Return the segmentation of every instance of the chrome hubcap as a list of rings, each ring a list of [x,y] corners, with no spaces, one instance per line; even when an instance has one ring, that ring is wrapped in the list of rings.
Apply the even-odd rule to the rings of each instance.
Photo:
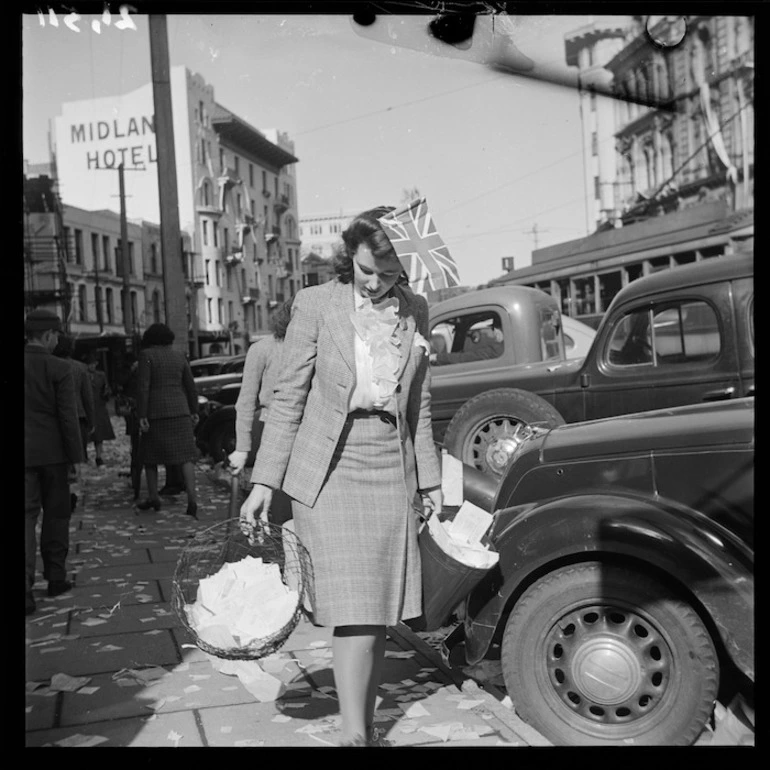
[[[470,464],[482,471],[488,470],[497,475],[501,475],[507,466],[518,448],[526,438],[524,434],[525,424],[508,417],[498,417],[487,421],[473,432],[468,438],[469,458]]]
[[[547,676],[554,694],[563,705],[588,720],[604,724],[616,724],[633,722],[651,713],[663,700],[674,664],[670,648],[655,626],[636,612],[623,608],[596,605],[571,611],[555,624],[544,640],[544,657]]]

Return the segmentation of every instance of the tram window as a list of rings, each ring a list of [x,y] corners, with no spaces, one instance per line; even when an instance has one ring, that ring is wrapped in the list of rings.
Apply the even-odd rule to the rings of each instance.
[[[628,276],[628,281],[630,282],[642,277],[643,273],[643,265],[638,263],[636,264],[627,265],[625,268]]]
[[[700,249],[701,258],[706,259],[724,255],[724,245],[716,246]]]
[[[650,269],[649,272],[652,273],[667,269],[669,269],[671,265],[671,261],[669,255],[664,257],[660,257],[649,260]]]
[[[696,261],[696,252],[692,251],[684,252],[675,255],[674,258],[677,265],[680,265],[692,263]]]
[[[596,313],[596,299],[594,291],[594,279],[592,275],[591,277],[574,279],[576,316],[587,315]]]
[[[600,300],[600,306],[599,310],[603,312],[607,310],[612,300],[622,287],[622,278],[620,270],[598,275],[599,280]]]

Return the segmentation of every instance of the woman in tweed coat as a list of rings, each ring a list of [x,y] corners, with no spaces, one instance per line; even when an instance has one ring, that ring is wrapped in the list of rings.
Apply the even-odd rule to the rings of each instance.
[[[168,326],[158,323],[150,326],[143,335],[138,370],[138,395],[136,409],[141,434],[140,443],[140,457],[145,469],[148,491],[148,500],[136,505],[139,510],[160,509],[161,503],[158,494],[158,464],[181,465],[188,499],[187,515],[197,518],[197,506],[195,486],[194,463],[198,455],[193,429],[198,420],[198,400],[193,376],[184,354],[172,348],[174,334]]]
[[[314,575],[313,615],[315,624],[333,627],[334,674],[342,719],[343,745],[371,744],[375,702],[384,656],[386,626],[421,614],[421,569],[417,535],[419,518],[442,509],[440,466],[432,435],[430,411],[430,376],[427,348],[428,309],[426,301],[398,282],[404,270],[378,220],[393,209],[384,207],[359,214],[343,234],[344,249],[336,263],[337,280],[298,291],[284,344],[283,367],[275,389],[251,479],[254,485],[240,512],[245,531],[254,525],[255,513],[266,519],[274,490],[281,489],[291,497],[296,533],[311,553]]]

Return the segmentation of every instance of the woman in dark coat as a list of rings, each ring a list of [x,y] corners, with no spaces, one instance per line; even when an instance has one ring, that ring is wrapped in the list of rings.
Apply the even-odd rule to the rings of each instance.
[[[141,432],[140,453],[145,469],[149,499],[137,505],[140,510],[160,509],[161,503],[158,493],[158,464],[181,465],[188,498],[187,515],[197,518],[197,507],[194,470],[194,463],[198,455],[193,429],[198,420],[198,406],[197,393],[192,373],[185,357],[181,352],[172,348],[174,334],[166,324],[153,324],[144,332],[139,360],[137,415]]]
[[[89,372],[93,395],[94,409],[94,429],[89,439],[94,445],[96,458],[95,462],[97,466],[103,466],[102,447],[104,441],[116,439],[115,437],[107,407],[111,392],[104,372],[97,369],[98,359],[95,355],[91,354],[86,360]]]

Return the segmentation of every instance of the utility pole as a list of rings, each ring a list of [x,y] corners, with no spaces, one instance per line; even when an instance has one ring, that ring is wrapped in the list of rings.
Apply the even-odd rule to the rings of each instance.
[[[524,232],[533,236],[534,242],[534,250],[537,250],[538,246],[538,233],[543,231],[540,231],[537,224],[535,221],[531,230],[524,231]]]
[[[185,289],[185,280],[182,268],[175,149],[173,128],[167,26],[166,15],[149,14],[150,46],[158,172],[161,242],[161,255],[163,266],[164,296],[166,323],[175,335],[175,348],[187,353],[188,348],[187,307]]]
[[[133,326],[131,316],[130,289],[130,276],[129,253],[127,229],[127,220],[125,194],[124,166],[122,162],[118,167],[119,177],[120,217],[121,242],[120,247],[123,285],[122,294],[122,302],[124,329],[126,336],[130,338],[133,333]]]

